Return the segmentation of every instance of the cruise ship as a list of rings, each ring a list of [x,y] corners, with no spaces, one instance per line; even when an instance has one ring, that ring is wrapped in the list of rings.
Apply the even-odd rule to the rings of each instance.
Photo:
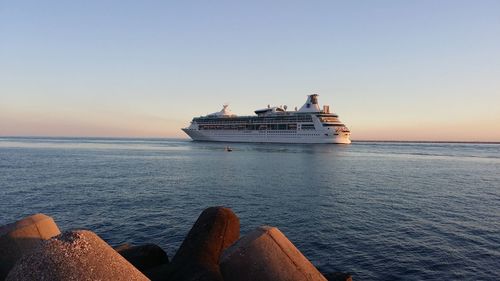
[[[241,142],[274,143],[323,143],[346,144],[351,143],[349,130],[339,119],[338,115],[330,111],[329,105],[325,105],[321,108],[318,102],[318,94],[307,95],[306,103],[299,110],[287,111],[287,106],[280,106],[272,107],[268,105],[267,108],[255,110],[255,116],[237,116],[230,111],[227,104],[223,106],[222,110],[209,115],[193,118],[190,125],[182,130],[191,138],[196,141]]]

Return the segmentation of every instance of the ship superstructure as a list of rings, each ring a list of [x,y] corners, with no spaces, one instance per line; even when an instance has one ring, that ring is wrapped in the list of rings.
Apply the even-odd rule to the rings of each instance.
[[[307,95],[306,103],[299,110],[288,111],[286,106],[271,107],[255,110],[255,116],[237,116],[229,110],[228,105],[224,105],[221,111],[204,116],[193,118],[189,127],[181,129],[195,141],[245,142],[278,143],[330,143],[347,144],[351,143],[349,130],[339,119],[338,115],[330,112],[330,107],[326,105],[320,108],[317,94]]]

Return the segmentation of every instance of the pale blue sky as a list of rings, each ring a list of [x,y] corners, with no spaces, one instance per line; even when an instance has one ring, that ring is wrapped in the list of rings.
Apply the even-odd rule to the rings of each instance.
[[[0,1],[0,135],[115,136],[184,136],[180,129],[194,116],[219,110],[223,103],[229,103],[235,113],[244,115],[268,104],[300,106],[308,93],[320,93],[320,102],[330,104],[351,130],[354,139],[435,140],[469,140],[500,141],[500,1],[218,1]]]

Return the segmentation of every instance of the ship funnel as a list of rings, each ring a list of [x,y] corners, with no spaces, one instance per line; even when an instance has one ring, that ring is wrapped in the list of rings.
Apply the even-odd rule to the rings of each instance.
[[[310,102],[313,104],[318,104],[318,97],[317,99],[318,95],[316,94],[311,94],[313,95],[309,95]]]
[[[308,95],[307,98],[306,103],[300,108],[299,112],[320,112],[321,110],[318,103],[318,98],[317,100],[318,95],[316,94],[311,94],[313,95]]]

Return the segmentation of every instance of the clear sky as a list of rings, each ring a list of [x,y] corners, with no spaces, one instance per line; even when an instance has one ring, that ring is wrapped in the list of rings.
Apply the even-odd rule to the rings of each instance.
[[[419,0],[391,1],[113,1],[26,1],[2,0],[0,4],[0,135],[67,136],[185,137],[180,128],[187,125],[192,117],[220,110],[222,103],[228,103],[236,114],[245,115],[268,105],[302,106],[306,94],[319,93],[321,104],[329,104],[351,130],[353,139],[500,141],[500,1]]]

